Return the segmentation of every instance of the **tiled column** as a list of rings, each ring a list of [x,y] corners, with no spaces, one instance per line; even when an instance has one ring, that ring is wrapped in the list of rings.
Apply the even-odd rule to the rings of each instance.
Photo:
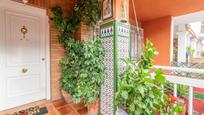
[[[103,38],[103,43],[105,50],[105,57],[104,61],[105,67],[105,80],[101,90],[100,111],[103,115],[114,115],[117,107],[114,104],[114,100],[116,90],[117,92],[118,87],[118,83],[119,75],[123,70],[125,66],[122,60],[123,59],[127,58],[129,55],[129,44],[130,28],[128,22],[126,23],[121,23],[128,21],[128,19],[129,0],[119,0],[113,0],[113,17],[108,19],[103,20],[100,27],[100,33],[102,40]],[[124,14],[123,10],[124,11],[126,12]],[[124,5],[123,2],[123,1],[124,1]],[[123,7],[126,6],[128,7]]]

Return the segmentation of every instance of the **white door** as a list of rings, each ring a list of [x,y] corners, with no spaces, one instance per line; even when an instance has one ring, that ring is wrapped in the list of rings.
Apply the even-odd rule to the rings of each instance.
[[[0,85],[1,83],[0,90],[0,101],[1,105],[0,106],[0,110],[6,109],[14,107],[39,100],[46,99],[46,86],[47,88],[46,81],[46,34],[45,36],[46,31],[44,30],[46,25],[43,15],[38,15],[34,13],[28,12],[29,8],[23,8],[28,10],[27,11],[16,7],[15,9],[8,6],[4,6],[0,7],[1,24],[0,35],[0,40],[1,44],[0,51],[1,55],[0,60],[1,65],[0,68],[1,69],[0,74]],[[21,7],[27,7],[26,5]]]

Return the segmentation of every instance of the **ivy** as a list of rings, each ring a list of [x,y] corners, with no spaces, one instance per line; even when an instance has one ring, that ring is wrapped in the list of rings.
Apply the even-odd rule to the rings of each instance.
[[[82,22],[89,26],[93,26],[97,23],[98,19],[98,4],[97,0],[75,0],[74,8],[70,16],[67,17],[63,15],[62,7],[56,6],[51,9],[54,15],[54,24],[57,28],[60,33],[58,38],[60,43],[63,44],[67,54],[67,56],[61,60],[62,71],[61,82],[62,89],[73,96],[73,102],[79,103],[82,99],[87,106],[92,103],[98,98],[100,94],[101,84],[103,83],[105,74],[104,73],[104,66],[103,62],[104,58],[104,49],[102,45],[102,39],[98,36],[88,41],[78,41],[73,38],[73,34],[78,28],[81,22]]]
[[[68,53],[67,55],[69,56],[68,58],[64,58],[61,62],[62,68],[62,82],[61,80],[63,90],[64,90],[69,93],[73,96],[73,100],[75,103],[79,103],[82,98],[86,104],[87,105],[91,104],[92,103],[99,97],[100,93],[101,84],[103,83],[104,77],[104,66],[103,62],[104,56],[104,50],[101,42],[102,42],[100,38],[98,36],[97,38],[91,41],[85,42],[84,43],[75,41],[76,40],[71,40],[67,42],[66,46]]]
[[[60,33],[59,39],[60,43],[65,44],[65,43],[67,39],[68,38],[72,37],[73,33],[78,29],[80,23],[82,22],[89,26],[93,26],[92,27],[98,22],[99,16],[99,4],[97,0],[74,0],[75,4],[73,9],[69,17],[65,17],[63,16],[63,12],[61,8],[62,7],[56,6],[51,9],[51,10],[55,16],[54,19],[54,23],[55,25],[58,29],[61,34]]]
[[[177,101],[171,99],[169,95],[163,91],[162,85],[165,86],[168,84],[164,76],[163,75],[163,71],[160,69],[155,69],[154,71],[155,75],[155,79],[152,79],[150,71],[153,72],[153,66],[152,61],[154,58],[156,50],[150,41],[147,41],[146,45],[144,49],[144,52],[141,56],[139,61],[136,61],[129,58],[123,61],[126,63],[126,70],[121,74],[119,84],[119,90],[116,94],[116,105],[122,108],[128,112],[128,115],[157,115],[158,113],[165,114],[169,114],[171,115],[177,112],[180,113],[183,109],[179,106]]]

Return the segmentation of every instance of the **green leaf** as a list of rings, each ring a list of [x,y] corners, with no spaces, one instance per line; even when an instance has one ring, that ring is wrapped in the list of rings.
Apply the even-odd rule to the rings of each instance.
[[[126,91],[122,91],[121,95],[124,99],[128,99],[128,92]]]
[[[139,86],[138,89],[140,93],[143,97],[145,96],[144,87],[143,86]]]
[[[129,111],[134,112],[135,110],[135,105],[132,103],[129,108]]]
[[[163,75],[156,75],[155,78],[156,81],[162,84],[164,84],[166,79],[165,78]]]

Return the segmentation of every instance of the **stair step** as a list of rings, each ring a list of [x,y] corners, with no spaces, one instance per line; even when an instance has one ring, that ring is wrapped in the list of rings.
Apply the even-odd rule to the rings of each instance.
[[[74,109],[68,104],[64,104],[66,105],[63,105],[55,108],[58,110],[65,108],[70,108]]]
[[[53,103],[56,108],[60,107],[67,104],[66,103],[63,99],[59,99],[61,100],[57,100],[53,101]]]
[[[83,103],[78,103],[80,104],[69,104],[69,105],[78,111],[86,107],[84,105]]]
[[[69,113],[75,110],[71,109],[73,108],[68,105],[67,105],[65,106],[64,106],[59,109],[57,109],[61,114],[65,113],[63,114]]]
[[[88,111],[87,108],[84,108],[78,111],[80,115],[88,115]]]

